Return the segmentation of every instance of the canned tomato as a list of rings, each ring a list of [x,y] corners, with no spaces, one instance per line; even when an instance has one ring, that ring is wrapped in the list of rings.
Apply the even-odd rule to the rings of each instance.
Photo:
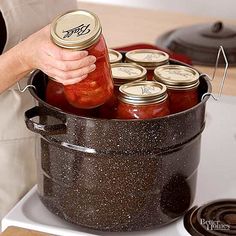
[[[147,70],[143,67],[135,64],[129,63],[116,63],[111,65],[113,81],[114,83],[114,91],[113,95],[109,100],[108,102],[107,102],[99,108],[99,113],[101,118],[115,118],[116,116],[117,107],[118,101],[119,87],[124,84],[131,82],[147,80],[146,79]]]
[[[138,50],[133,50],[126,53],[125,58],[126,61],[129,62],[137,63],[137,64],[142,66],[146,68],[147,70],[147,78],[148,80],[152,80],[154,75],[154,69],[159,66],[164,65],[169,63],[169,55],[166,53],[162,51],[153,49],[136,49]]]
[[[109,57],[110,64],[118,63],[122,62],[122,55],[121,53],[117,51],[112,49],[108,49]]]
[[[119,91],[120,91],[118,99],[119,99],[117,111],[117,119],[149,119],[153,118],[162,117],[170,114],[169,108],[169,104],[168,100],[167,89],[165,85],[154,81],[137,81],[139,82],[125,84],[119,87]]]
[[[176,65],[165,65],[159,67],[155,69],[154,74],[154,78],[155,80],[164,84],[167,86],[170,104],[170,109],[171,113],[181,112],[194,106],[199,102],[198,93],[199,77],[199,73],[191,67]]]
[[[69,12],[58,17],[53,22],[51,28],[51,36],[54,43],[61,47],[73,50],[82,50],[86,49],[89,53],[97,58],[96,65],[96,70],[88,74],[88,77],[79,83],[64,86],[64,91],[66,98],[70,104],[74,106],[74,107],[87,109],[99,106],[103,104],[112,96],[113,86],[113,82],[111,76],[111,72],[107,47],[103,36],[100,22],[97,16],[91,12],[80,10]]]
[[[48,79],[48,81],[45,94],[45,101],[49,104],[55,107],[60,109],[64,112],[65,112],[78,115],[81,116],[85,116],[89,117],[94,116],[94,111],[91,109],[81,109],[74,107],[68,103],[67,99],[65,98],[64,89],[63,85],[62,84],[55,81],[54,81],[52,77],[49,81]]]

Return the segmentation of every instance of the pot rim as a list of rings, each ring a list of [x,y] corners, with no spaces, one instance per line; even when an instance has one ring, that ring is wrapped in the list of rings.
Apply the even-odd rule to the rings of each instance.
[[[38,101],[39,101],[45,106],[48,108],[53,109],[53,110],[64,114],[67,115],[69,114],[70,116],[77,117],[81,119],[92,120],[97,120],[107,122],[107,121],[112,122],[140,122],[157,120],[166,119],[179,116],[179,115],[183,115],[190,112],[190,111],[195,109],[200,106],[204,103],[206,103],[209,98],[209,96],[204,96],[204,97],[199,103],[192,107],[186,110],[176,113],[172,114],[162,117],[153,118],[149,119],[110,119],[106,118],[92,117],[80,116],[72,113],[68,113],[47,103],[39,97],[36,93],[34,88],[30,87],[29,88],[30,94]],[[196,70],[200,75],[199,80],[204,79],[207,85],[207,93],[211,93],[212,91],[212,86],[209,79],[208,80],[207,76],[201,73],[193,67],[191,66],[176,60],[170,59],[170,62],[174,64],[187,66]],[[44,72],[37,69],[30,76],[27,82],[28,85],[33,85],[32,83],[35,77],[35,75],[41,72],[45,74],[46,75]]]

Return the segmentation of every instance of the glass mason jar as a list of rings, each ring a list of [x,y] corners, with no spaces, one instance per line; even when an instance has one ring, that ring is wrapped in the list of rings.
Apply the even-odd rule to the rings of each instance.
[[[119,87],[120,93],[118,99],[119,99],[117,111],[117,117],[115,118],[122,119],[149,119],[153,118],[162,117],[170,114],[169,107],[168,97],[167,93],[167,89],[165,85],[154,81],[140,81],[138,82],[125,84]]]
[[[135,64],[129,63],[116,63],[111,65],[112,75],[114,83],[114,92],[112,97],[105,104],[100,107],[99,108],[99,116],[102,118],[115,118],[117,109],[119,91],[119,87],[124,84],[131,82],[140,81],[145,81],[147,72],[145,68],[141,66]]]
[[[64,112],[65,112],[81,116],[87,116],[92,117],[95,115],[95,111],[92,109],[81,109],[74,107],[68,103],[68,102],[66,98],[65,99],[64,88],[62,84],[55,81],[54,81],[53,78],[49,79],[47,84],[45,96],[45,101],[49,104],[55,107],[60,109]]]
[[[144,67],[147,69],[147,80],[153,80],[154,73],[154,69],[159,66],[167,64],[169,64],[169,55],[166,53],[162,51],[153,49],[136,49],[138,50],[133,50],[126,53],[125,58],[126,62],[130,62],[135,63]]]
[[[121,53],[117,51],[112,49],[108,49],[109,56],[109,60],[110,64],[118,63],[122,62],[122,55]]]
[[[162,83],[166,85],[169,97],[170,105],[170,110],[172,114],[183,111],[192,107],[196,105],[199,101],[198,89],[199,81],[199,74],[197,71],[190,67],[178,65],[165,65],[159,67],[155,69],[154,74],[154,80]]]
[[[108,50],[103,36],[100,22],[97,16],[91,12],[80,10],[69,12],[58,17],[52,22],[51,31],[51,38],[55,44],[61,47],[72,50],[86,50],[97,58],[96,63],[96,70],[88,74],[88,77],[82,81],[71,85],[64,86],[64,91],[66,98],[71,105],[78,108],[88,109],[97,107],[103,104],[112,96],[113,88],[113,82],[111,76],[111,70],[109,61]]]

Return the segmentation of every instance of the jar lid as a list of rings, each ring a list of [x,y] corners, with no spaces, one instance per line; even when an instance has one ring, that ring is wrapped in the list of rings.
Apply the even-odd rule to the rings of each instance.
[[[133,50],[126,53],[126,61],[129,62],[133,62],[145,67],[147,69],[155,69],[155,67],[168,63],[169,59],[169,55],[166,53],[162,51],[153,49],[135,49],[137,50]]]
[[[159,82],[164,83],[168,88],[181,89],[188,89],[196,87],[199,85],[199,74],[197,71],[190,67],[179,65],[162,65],[164,66],[157,67],[154,71],[154,79]]]
[[[99,20],[97,16],[93,13],[88,11],[82,10],[77,10],[75,11],[71,11],[59,16],[52,22],[51,27],[51,37],[54,43],[61,47],[65,48],[72,49],[82,50],[87,48],[96,43],[100,36],[102,31],[101,25]]]
[[[116,63],[118,63],[122,61],[122,55],[121,53],[117,51],[112,49],[108,49],[109,56],[109,60],[111,64]]]
[[[115,86],[119,86],[124,84],[138,80],[146,80],[146,78],[147,70],[143,67],[135,64],[129,63],[113,63],[115,64],[111,64],[112,75]]]
[[[126,103],[137,105],[143,105],[162,102],[163,101],[167,98],[167,89],[165,85],[154,81],[137,81],[139,82],[132,83],[128,83],[121,86],[119,88],[120,93],[118,98],[122,101]]]

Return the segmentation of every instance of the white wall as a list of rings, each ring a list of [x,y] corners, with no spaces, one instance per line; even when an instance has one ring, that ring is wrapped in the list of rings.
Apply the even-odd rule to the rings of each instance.
[[[164,10],[181,12],[196,15],[205,16],[209,16],[218,17],[220,21],[223,18],[236,19],[236,0],[109,0],[81,0],[87,2],[106,3],[111,4],[128,6],[143,7],[151,9],[160,9]]]

